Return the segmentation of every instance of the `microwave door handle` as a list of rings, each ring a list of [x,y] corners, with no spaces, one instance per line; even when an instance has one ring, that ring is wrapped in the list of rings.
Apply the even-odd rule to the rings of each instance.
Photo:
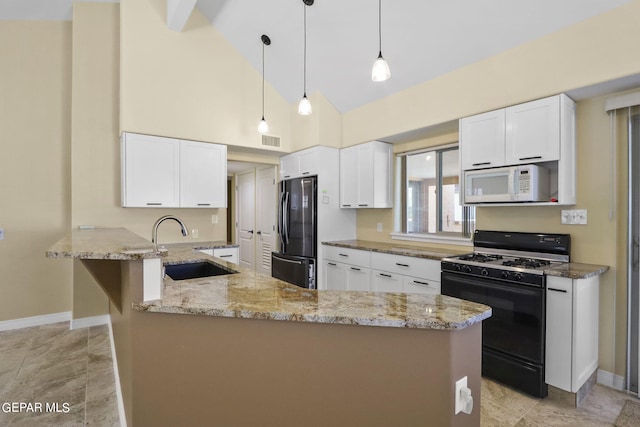
[[[511,178],[510,176],[511,187],[510,192],[512,201],[518,201],[519,199],[519,194],[518,181],[517,183],[518,178],[518,174],[519,168],[511,168],[513,169],[510,169]]]

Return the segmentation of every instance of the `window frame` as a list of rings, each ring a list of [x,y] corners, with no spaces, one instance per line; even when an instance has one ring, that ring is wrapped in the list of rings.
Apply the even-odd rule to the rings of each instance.
[[[454,150],[459,150],[459,143],[455,143],[424,148],[396,154],[396,165],[397,169],[396,178],[396,210],[394,214],[396,221],[395,232],[391,233],[391,239],[462,245],[472,245],[472,240],[473,225],[475,221],[475,207],[462,204],[463,213],[462,232],[441,231],[443,218],[442,205],[442,187],[443,183],[442,168],[442,153]],[[438,189],[437,194],[436,233],[408,233],[407,208],[407,160],[408,156],[421,154],[434,151],[436,158],[436,184]],[[459,179],[460,191],[463,191],[462,175]]]

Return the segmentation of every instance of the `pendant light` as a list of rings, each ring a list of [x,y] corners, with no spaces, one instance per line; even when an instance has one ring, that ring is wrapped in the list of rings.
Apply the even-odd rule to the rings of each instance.
[[[265,91],[264,87],[265,79],[265,60],[264,62],[265,55],[264,53],[265,45],[268,46],[271,42],[270,38],[266,35],[261,35],[262,47],[262,117],[259,123],[258,128],[258,132],[263,135],[269,131],[269,127],[264,117],[264,95]]]
[[[372,80],[375,82],[379,82],[384,81],[390,78],[391,73],[389,67],[387,63],[383,57],[381,51],[381,0],[379,0],[379,11],[378,15],[379,21],[379,54],[373,66],[372,71]]]
[[[303,79],[303,97],[300,101],[298,107],[298,114],[303,115],[310,115],[312,112],[312,107],[306,93],[306,58],[307,40],[306,17],[306,7],[314,4],[314,0],[302,0],[304,4],[304,48]]]

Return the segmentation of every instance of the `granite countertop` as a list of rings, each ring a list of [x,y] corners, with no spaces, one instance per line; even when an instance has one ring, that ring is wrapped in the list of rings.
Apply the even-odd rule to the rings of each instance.
[[[401,244],[380,242],[361,240],[344,240],[340,241],[335,241],[321,242],[324,245],[340,247],[399,255],[436,260],[440,260],[443,258],[471,252],[471,248],[456,250],[445,249],[433,247],[414,246]]]
[[[324,245],[333,246],[399,255],[436,260],[440,260],[443,258],[472,252],[471,248],[459,251],[446,249],[400,245],[393,243],[389,243],[360,240],[345,240],[339,241],[322,242]],[[557,266],[550,267],[544,270],[548,276],[553,276],[574,279],[584,279],[602,274],[607,271],[610,267],[601,265],[578,263],[571,262]]]
[[[159,250],[155,251],[151,242],[124,228],[97,228],[93,229],[77,229],[61,239],[46,252],[46,257],[55,258],[99,259],[112,260],[125,260],[148,259],[166,257],[167,253],[166,245],[159,245]],[[237,247],[237,245],[221,241],[212,241],[210,242],[195,242],[172,244],[177,247],[183,246],[192,249],[210,249],[230,247]]]
[[[208,260],[238,272],[233,274],[195,279],[175,281],[168,277],[164,278],[162,299],[148,302],[133,302],[135,310],[150,312],[293,321],[304,322],[394,327],[406,328],[452,330],[464,329],[491,316],[491,307],[447,296],[396,293],[312,290],[302,288],[202,253],[198,249],[208,248],[197,242],[166,245],[166,252],[153,252],[150,242],[125,229],[96,229],[92,230],[75,230],[57,243],[46,253],[48,257],[67,257],[83,259],[128,260],[163,257],[163,264],[185,263],[200,260]]]

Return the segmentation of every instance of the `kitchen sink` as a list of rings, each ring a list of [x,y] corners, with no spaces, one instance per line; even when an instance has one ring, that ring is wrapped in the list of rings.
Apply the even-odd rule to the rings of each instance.
[[[237,272],[207,261],[199,261],[195,262],[178,264],[169,264],[165,265],[165,274],[175,281],[223,275],[234,274]]]

